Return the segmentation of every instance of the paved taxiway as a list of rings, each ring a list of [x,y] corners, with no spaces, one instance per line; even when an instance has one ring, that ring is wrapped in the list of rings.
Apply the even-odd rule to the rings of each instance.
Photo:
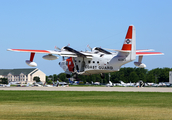
[[[142,88],[134,87],[0,87],[0,90],[25,90],[23,91],[28,90],[44,91],[114,91],[129,92],[129,91],[132,92],[172,92],[172,88],[162,87],[146,87]]]

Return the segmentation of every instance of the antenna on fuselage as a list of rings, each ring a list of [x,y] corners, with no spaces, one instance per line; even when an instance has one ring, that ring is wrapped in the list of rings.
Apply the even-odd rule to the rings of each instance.
[[[59,47],[55,46],[55,49],[60,50],[61,50]]]
[[[92,52],[92,48],[88,45],[87,46]]]

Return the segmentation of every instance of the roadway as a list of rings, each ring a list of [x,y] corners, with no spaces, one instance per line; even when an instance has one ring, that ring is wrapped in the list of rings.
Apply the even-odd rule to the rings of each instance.
[[[138,87],[0,87],[0,90],[22,90],[24,91],[29,90],[44,91],[112,91],[127,92],[172,92],[172,88],[170,87],[146,87],[142,88]]]

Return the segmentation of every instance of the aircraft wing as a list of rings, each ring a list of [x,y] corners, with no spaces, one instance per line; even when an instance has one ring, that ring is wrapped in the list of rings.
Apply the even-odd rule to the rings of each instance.
[[[68,51],[63,51],[49,50],[38,50],[24,49],[6,49],[9,51],[22,52],[37,53],[52,54],[63,56],[68,57],[83,57],[92,58],[92,56],[87,54],[88,55],[86,55],[71,48],[70,50],[68,46],[66,49]]]
[[[91,54],[88,54],[89,53],[85,54],[84,52],[80,52],[72,48],[71,48],[68,46],[62,48],[65,50],[64,52],[66,51],[70,52],[76,55],[77,57],[86,57],[86,58],[92,58],[92,55]],[[62,51],[63,52],[63,51]]]
[[[52,53],[48,50],[37,50],[23,49],[6,49],[9,51],[24,52],[28,52],[41,53]]]
[[[36,53],[41,53],[50,54],[63,55],[61,56],[65,55],[63,56],[68,55],[69,55],[69,58],[71,54],[72,56],[76,54],[70,52],[64,51],[64,52],[52,50],[38,50],[24,49],[6,49],[9,51],[21,52],[25,52]]]

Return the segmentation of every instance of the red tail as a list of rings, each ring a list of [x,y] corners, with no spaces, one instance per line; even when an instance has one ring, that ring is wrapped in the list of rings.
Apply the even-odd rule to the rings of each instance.
[[[123,50],[131,51],[132,47],[132,36],[133,26],[129,26],[128,31],[126,35],[124,43],[122,49]]]

